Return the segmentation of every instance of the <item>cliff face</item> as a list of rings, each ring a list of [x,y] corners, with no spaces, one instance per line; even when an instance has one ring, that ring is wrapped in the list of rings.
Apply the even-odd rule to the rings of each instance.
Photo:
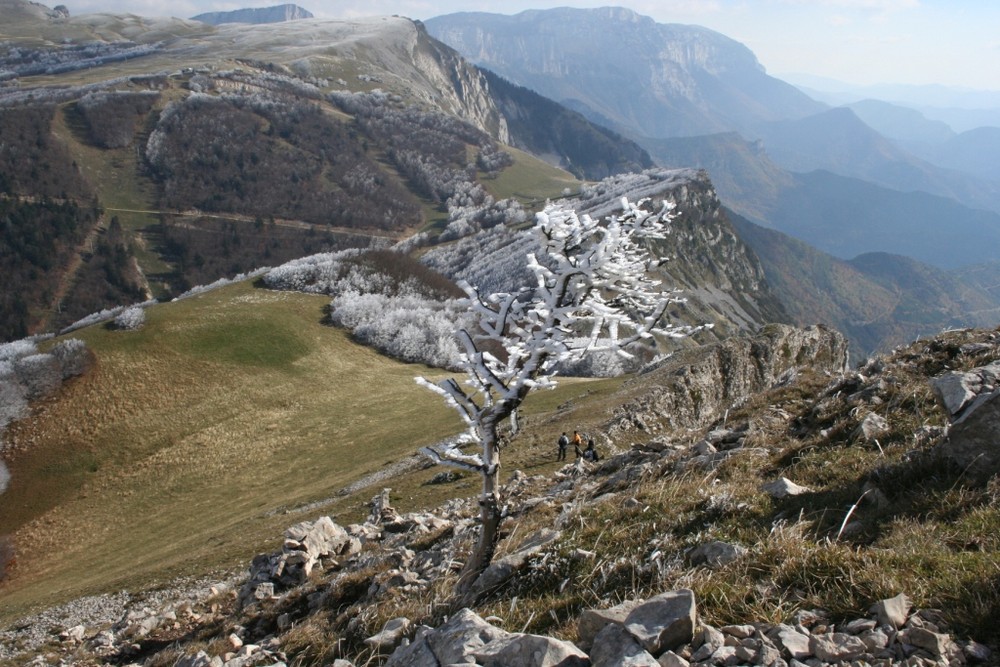
[[[584,192],[581,198],[569,200],[579,213],[601,218],[613,213],[619,197],[625,196],[634,201],[648,196],[654,203],[664,198],[676,204],[677,216],[671,224],[667,238],[657,244],[656,253],[667,260],[659,268],[665,284],[680,288],[688,301],[672,313],[675,318],[692,324],[711,323],[715,326],[714,335],[720,339],[736,333],[754,332],[764,324],[790,321],[784,309],[767,284],[762,266],[753,251],[740,239],[725,213],[707,173],[703,171],[653,169],[641,174],[610,178]]]
[[[312,13],[294,4],[283,4],[265,8],[248,8],[230,11],[202,13],[191,19],[214,25],[230,23],[265,24],[313,18]]]
[[[433,18],[427,22],[431,34],[457,49],[467,58],[515,82],[538,91],[612,127],[628,127],[637,134],[650,137],[697,135],[747,127],[779,117],[798,117],[823,108],[792,87],[767,75],[750,49],[718,33],[698,26],[659,24],[628,9],[607,7],[587,10],[566,8],[526,11],[513,16],[483,13],[458,13]]]
[[[727,410],[744,402],[754,394],[771,388],[801,367],[810,366],[814,371],[843,373],[848,367],[848,343],[838,331],[819,326],[800,329],[786,325],[775,324],[764,327],[753,337],[736,337],[711,345],[678,353],[661,363],[654,369],[628,383],[641,390],[636,397],[622,404],[605,430],[613,440],[631,433],[648,435],[673,429],[696,428],[722,418]],[[633,388],[627,385],[623,391],[630,392]]]

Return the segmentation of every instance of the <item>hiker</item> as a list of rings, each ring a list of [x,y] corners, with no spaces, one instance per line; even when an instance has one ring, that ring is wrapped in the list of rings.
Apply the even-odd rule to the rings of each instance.
[[[574,431],[574,435],[572,440],[575,450],[579,455],[581,451],[581,447],[583,444],[583,439],[578,431]]]
[[[557,461],[561,461],[565,460],[566,456],[566,450],[569,443],[569,439],[565,431],[559,438],[557,443],[558,447]]]
[[[595,443],[592,438],[588,440],[587,448],[584,451],[582,455],[584,459],[594,462],[598,462],[600,458],[595,448]]]

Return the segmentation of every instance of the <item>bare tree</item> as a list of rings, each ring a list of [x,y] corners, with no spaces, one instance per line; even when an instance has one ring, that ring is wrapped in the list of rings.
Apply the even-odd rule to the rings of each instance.
[[[537,215],[534,229],[543,250],[526,258],[537,284],[512,292],[482,295],[476,287],[463,282],[476,327],[459,330],[458,337],[464,348],[461,365],[467,376],[464,385],[452,378],[435,383],[417,377],[418,382],[442,395],[468,425],[468,430],[451,444],[422,450],[437,462],[480,472],[483,478],[480,540],[459,578],[456,593],[465,597],[478,577],[492,561],[504,512],[498,492],[498,474],[500,469],[498,428],[508,418],[513,432],[517,431],[517,410],[530,391],[555,386],[555,364],[594,351],[611,350],[628,357],[627,346],[640,340],[655,340],[654,335],[683,338],[696,328],[660,323],[668,305],[683,301],[676,290],[665,289],[648,274],[660,261],[649,253],[649,242],[665,237],[674,206],[665,200],[657,213],[646,210],[647,199],[634,204],[622,198],[622,212],[601,223],[559,205],[549,205]],[[458,447],[475,441],[481,445],[481,453],[467,454]]]

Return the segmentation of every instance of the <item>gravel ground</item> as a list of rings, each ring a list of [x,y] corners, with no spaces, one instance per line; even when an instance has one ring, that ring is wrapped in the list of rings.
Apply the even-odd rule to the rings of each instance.
[[[59,632],[78,625],[85,625],[88,637],[100,630],[109,628],[127,617],[130,612],[146,609],[157,610],[184,600],[201,599],[211,594],[210,589],[214,586],[218,589],[235,587],[240,579],[246,576],[245,570],[202,578],[178,580],[161,589],[137,593],[122,591],[118,593],[84,597],[17,620],[0,629],[0,660],[6,660],[36,651],[47,643],[59,641]]]

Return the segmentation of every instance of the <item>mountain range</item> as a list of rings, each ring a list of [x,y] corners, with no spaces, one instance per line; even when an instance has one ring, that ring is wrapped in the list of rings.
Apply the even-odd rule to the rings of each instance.
[[[996,251],[982,249],[978,234],[992,235],[1000,224],[1000,184],[996,177],[999,152],[988,150],[996,129],[984,128],[960,139],[954,132],[923,133],[921,151],[903,137],[881,135],[888,125],[902,127],[888,117],[870,127],[852,107],[832,107],[767,74],[746,46],[699,26],[663,25],[624,9],[583,10],[566,8],[507,15],[462,12],[427,20],[428,31],[481,66],[492,69],[515,82],[540,91],[639,142],[659,164],[708,168],[725,204],[754,222],[790,233],[846,260],[861,252],[899,252],[942,267],[1000,259]],[[861,235],[839,247],[834,242],[845,221],[830,210],[839,197],[846,208],[878,207],[878,225],[907,248],[887,246],[884,239]],[[943,250],[940,238],[898,232],[914,223],[911,216],[928,205],[916,191],[951,200],[924,224],[947,230],[958,227]],[[786,210],[809,210],[819,223],[800,230]],[[914,109],[905,127],[935,127]],[[883,189],[860,192],[844,179],[861,180]],[[800,175],[815,173],[806,186],[793,185]],[[857,109],[868,119],[873,115],[870,106]],[[871,229],[872,220],[858,220],[858,227]],[[856,205],[848,200],[859,195],[865,199]],[[830,180],[816,190],[817,182]]]
[[[57,49],[23,46],[0,62],[10,84],[0,90],[6,129],[22,128],[12,147],[30,135],[43,137],[22,159],[7,162],[0,179],[19,207],[38,206],[28,198],[69,196],[98,206],[69,213],[73,222],[58,223],[52,212],[21,210],[18,219],[47,215],[65,230],[42,241],[22,238],[8,256],[36,258],[11,268],[26,287],[3,298],[7,338],[65,324],[96,310],[133,299],[175,295],[191,286],[316,250],[396,241],[416,231],[473,230],[482,223],[454,218],[449,200],[468,187],[476,204],[512,197],[523,206],[577,189],[574,177],[592,180],[661,166],[704,169],[723,205],[747,222],[797,238],[841,264],[861,255],[907,257],[917,262],[892,262],[891,291],[905,302],[928,275],[996,262],[1000,215],[961,201],[989,202],[992,190],[974,179],[991,175],[990,160],[962,147],[961,135],[910,114],[909,135],[885,137],[850,108],[832,108],[766,73],[748,48],[700,26],[666,26],[624,9],[532,11],[517,15],[456,14],[417,23],[399,17],[343,22],[309,19],[261,25],[217,25],[173,19],[73,17],[16,0],[8,0],[11,33],[69,41]],[[928,304],[927,313],[879,336],[859,333],[853,348],[863,354],[903,338],[962,322],[962,304],[982,323],[997,298],[980,284],[964,285],[960,275],[937,282],[947,304]],[[761,269],[737,269],[718,284],[740,285],[755,271],[796,278],[786,282],[828,290],[788,255],[757,249]],[[799,291],[778,295],[788,316],[828,311],[809,307],[828,295]],[[942,169],[905,152],[907,141],[948,153],[965,171]],[[836,323],[856,321],[850,308],[829,316]],[[888,301],[872,300],[887,305],[873,320],[892,317]],[[306,199],[294,194],[303,184],[316,194]],[[48,174],[43,179],[24,179],[25,170]],[[85,53],[72,40],[95,40]],[[470,153],[479,162],[474,173],[468,170]],[[570,172],[545,171],[544,161]],[[288,18],[292,5],[272,11]],[[21,111],[29,103],[43,113]]]

